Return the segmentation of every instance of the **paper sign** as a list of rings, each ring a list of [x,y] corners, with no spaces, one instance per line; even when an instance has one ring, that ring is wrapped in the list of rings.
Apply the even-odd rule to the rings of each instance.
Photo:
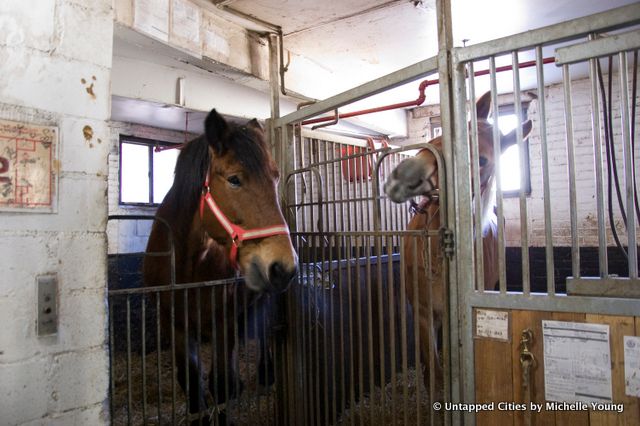
[[[542,321],[544,353],[545,389],[545,398],[550,401],[571,402],[579,401],[600,403],[612,401],[611,362],[609,336],[609,326],[604,324],[593,324],[553,321]]]
[[[476,309],[476,337],[485,337],[505,341],[509,341],[509,315],[507,311],[499,311],[480,309]]]
[[[625,382],[625,394],[634,397],[640,397],[640,337],[632,336],[624,336],[624,360]]]
[[[171,11],[172,17],[171,22],[170,43],[190,50],[198,54],[201,53],[200,33],[201,21],[201,12],[198,6],[186,0],[173,0]]]
[[[57,155],[58,133],[56,127],[42,126],[24,123],[0,120],[0,210],[7,211],[27,211],[50,212],[55,211],[56,192],[58,171],[56,166],[57,162]]]
[[[138,30],[154,37],[162,41],[168,42],[169,24],[169,0],[134,0],[134,28]]]

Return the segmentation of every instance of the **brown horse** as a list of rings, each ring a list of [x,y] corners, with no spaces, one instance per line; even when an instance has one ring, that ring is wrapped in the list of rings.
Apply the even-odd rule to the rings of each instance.
[[[430,237],[430,259],[425,263],[425,240],[419,239],[417,243],[417,276],[414,277],[413,255],[409,257],[405,263],[406,287],[409,303],[420,312],[419,323],[421,354],[423,365],[428,366],[431,350],[435,359],[435,376],[436,390],[442,393],[443,381],[443,372],[439,354],[438,336],[441,332],[445,301],[445,285],[438,237]],[[438,230],[441,226],[439,210],[440,206],[436,194],[440,187],[439,183],[437,162],[433,152],[428,149],[422,149],[416,156],[403,161],[393,171],[384,186],[385,192],[391,200],[397,203],[404,202],[418,196],[425,197],[416,209],[416,213],[407,225],[407,230]],[[484,277],[485,289],[494,290],[499,279],[498,256],[497,221],[493,209],[495,195],[492,190],[495,174],[495,155],[493,147],[493,127],[487,120],[491,106],[490,92],[486,92],[477,102],[478,153],[479,157],[475,165],[479,170],[482,212],[482,230]],[[433,327],[433,341],[429,341],[428,308],[428,285],[432,285]],[[516,129],[499,139],[501,152],[517,142]],[[523,139],[528,136],[533,126],[529,120],[522,124]],[[412,240],[406,239],[404,243],[404,253],[412,253],[414,248]],[[439,137],[428,142],[439,152],[442,148],[442,141]],[[418,299],[414,300],[414,278],[418,284]],[[429,389],[428,367],[426,369],[425,386]],[[438,399],[442,395],[433,395]],[[425,270],[428,264],[430,271]]]
[[[280,293],[287,289],[296,272],[297,260],[278,201],[276,187],[279,176],[277,168],[269,153],[262,128],[255,119],[242,126],[228,122],[213,109],[205,120],[205,134],[189,142],[183,147],[176,163],[174,182],[155,215],[169,225],[170,230],[157,220],[154,224],[147,246],[147,253],[168,250],[171,236],[174,244],[176,289],[180,289],[180,284],[232,278],[239,272],[244,276],[244,285],[233,284],[215,285],[197,289],[162,292],[160,313],[164,337],[174,333],[178,383],[188,395],[190,413],[200,413],[208,407],[200,366],[198,333],[203,341],[211,341],[214,361],[209,376],[209,389],[214,400],[220,404],[241,391],[235,387],[239,381],[230,365],[235,344],[234,333],[235,322],[245,313],[235,309],[239,301],[248,300],[248,305],[254,304],[261,293]],[[171,265],[167,258],[147,255],[144,260],[143,276],[145,287],[171,284]]]

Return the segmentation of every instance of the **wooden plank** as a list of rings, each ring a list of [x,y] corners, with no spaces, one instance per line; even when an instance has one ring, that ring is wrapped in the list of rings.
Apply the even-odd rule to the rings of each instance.
[[[544,378],[542,320],[552,319],[552,312],[514,310],[512,314],[512,320],[511,329],[512,335],[513,401],[517,403],[524,403],[525,399],[522,384],[523,379],[520,361],[520,342],[522,331],[528,328],[533,332],[533,340],[529,347],[535,358],[536,362],[532,370],[531,377],[532,388],[530,401],[544,406],[545,401],[544,394]],[[531,415],[531,424],[555,426],[555,413],[543,410],[539,413],[527,409],[526,411],[515,411],[514,416],[516,425],[525,424],[525,416]]]
[[[588,411],[572,411],[570,412],[560,411],[555,412],[556,426],[580,426],[589,425],[589,420],[590,416]],[[585,322],[585,313],[566,313],[554,312],[552,318],[552,319],[557,321],[580,322]]]
[[[634,317],[596,315],[589,313],[586,317],[587,322],[592,323],[609,324],[610,328],[610,341],[612,370],[611,374],[612,380],[612,394],[614,403],[624,403],[624,410],[621,414],[615,411],[591,411],[590,416],[592,426],[610,426],[638,424],[638,398],[626,397],[625,392],[624,369],[624,356],[623,335],[633,335],[635,331]]]
[[[484,338],[474,339],[475,367],[475,381],[476,403],[500,402],[513,401],[513,386],[511,354],[511,343]],[[514,425],[513,411],[501,411],[497,410],[479,412],[477,416],[477,425]]]

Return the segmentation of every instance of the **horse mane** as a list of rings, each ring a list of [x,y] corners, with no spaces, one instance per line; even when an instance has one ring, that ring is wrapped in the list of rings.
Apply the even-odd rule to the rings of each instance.
[[[208,173],[211,161],[211,147],[214,154],[222,156],[230,152],[245,170],[261,179],[274,174],[275,166],[270,159],[267,147],[262,132],[254,129],[250,126],[239,126],[230,123],[226,133],[212,141],[206,135],[202,135],[188,142],[181,150],[176,163],[174,175],[174,181],[163,202],[161,208],[163,216],[172,222],[175,241],[185,241],[192,223],[193,216],[198,208],[203,186]]]

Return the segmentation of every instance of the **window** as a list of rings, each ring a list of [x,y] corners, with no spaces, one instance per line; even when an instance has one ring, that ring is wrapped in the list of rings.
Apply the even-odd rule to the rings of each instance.
[[[520,190],[520,176],[521,174],[518,144],[515,144],[506,149],[502,154],[500,158],[500,165],[501,189],[504,197],[518,197]],[[518,123],[514,105],[504,105],[499,107],[499,126],[502,135],[505,135],[515,129]],[[528,196],[531,192],[530,173],[530,164],[528,144],[526,139],[523,146],[525,159],[523,172],[525,179],[524,193]],[[527,105],[523,103],[522,110],[522,122],[526,121],[527,113]],[[489,116],[489,122],[494,121]]]
[[[174,170],[179,150],[175,149],[156,150],[156,147],[171,147],[177,145],[170,143],[121,135],[120,144],[120,204],[129,205],[157,205],[161,202],[173,183]]]

